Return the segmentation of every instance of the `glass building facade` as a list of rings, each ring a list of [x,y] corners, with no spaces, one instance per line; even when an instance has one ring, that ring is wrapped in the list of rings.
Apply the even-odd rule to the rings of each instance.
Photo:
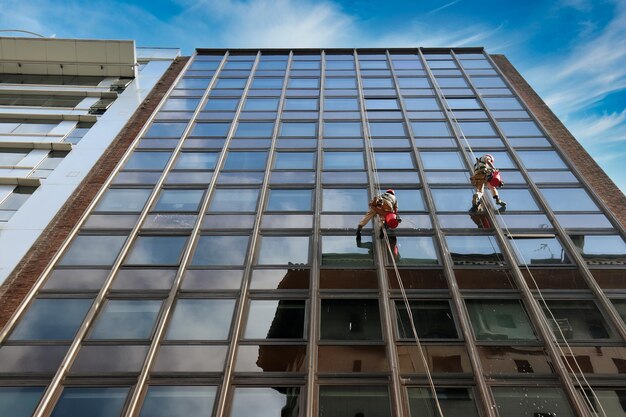
[[[251,417],[303,417],[438,416],[438,404],[446,417],[626,416],[626,246],[623,229],[549,136],[482,48],[416,49],[382,50],[198,50],[59,253],[0,335],[0,415],[16,417],[173,417],[182,416]],[[468,181],[475,156],[492,153],[507,185],[500,191],[508,209],[468,215],[473,191]],[[395,189],[403,222],[388,241],[378,238],[378,224],[366,226],[362,241],[355,241],[356,226],[373,194],[390,187]]]

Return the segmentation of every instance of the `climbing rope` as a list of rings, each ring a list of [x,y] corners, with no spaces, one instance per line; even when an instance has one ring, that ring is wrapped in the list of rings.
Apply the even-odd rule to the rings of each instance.
[[[416,328],[409,302],[397,265],[386,228],[377,214],[375,218],[379,220],[381,229],[383,230],[385,244],[390,255],[390,259],[394,269],[399,288],[400,288],[403,300],[406,310],[411,328],[412,334],[418,349],[419,355],[427,377],[428,382],[439,417],[444,417],[443,411],[438,396],[430,368]],[[365,117],[365,121],[366,125],[364,131],[365,139],[368,143],[367,151],[370,153],[370,157],[372,168],[374,175],[374,184],[376,192],[380,192],[380,183],[376,163],[373,142],[369,130],[370,125],[364,98],[361,93],[359,96]]]
[[[529,275],[535,287],[543,306],[557,326],[552,326],[545,315],[540,316],[544,321],[548,328],[556,327],[570,355],[576,367],[580,374],[580,379],[568,360],[566,360],[567,356],[554,332],[550,332],[552,335],[558,350],[563,356],[565,365],[579,386],[587,388],[591,393],[603,417],[608,417],[598,397],[585,376],[579,363],[570,345],[567,341],[564,334],[547,302],[525,259],[522,257],[521,261]],[[432,76],[435,88],[444,105],[444,111],[454,123],[453,127],[458,133],[465,143],[472,156],[475,161],[476,156],[456,116],[452,110],[435,77]],[[521,256],[521,252],[514,238],[509,229],[504,217],[500,211],[495,210],[503,226],[517,253]],[[598,415],[589,397],[583,393],[584,400],[589,406],[591,412]],[[581,378],[584,383],[581,383]]]

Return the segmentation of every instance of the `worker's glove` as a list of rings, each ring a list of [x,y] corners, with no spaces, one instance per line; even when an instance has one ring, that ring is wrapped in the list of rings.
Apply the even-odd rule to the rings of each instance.
[[[502,188],[504,186],[504,182],[502,181],[500,181],[500,184],[498,188]]]

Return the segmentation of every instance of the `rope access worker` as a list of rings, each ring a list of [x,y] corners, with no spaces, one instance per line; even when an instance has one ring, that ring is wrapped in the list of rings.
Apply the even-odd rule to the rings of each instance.
[[[384,226],[387,227],[386,216],[391,213],[397,215],[398,209],[398,203],[393,189],[388,189],[386,192],[375,197],[369,202],[369,209],[359,223],[356,234],[358,240],[361,238],[361,232],[363,228],[375,215],[379,215]],[[381,227],[380,234],[381,239],[383,236],[383,231]],[[401,219],[397,218],[397,223],[401,223]],[[391,227],[395,229],[395,226]]]
[[[502,187],[504,184],[500,177],[499,171],[494,167],[494,157],[488,153],[478,158],[477,157],[473,168],[474,172],[470,179],[471,182],[474,187],[476,192],[473,194],[471,211],[476,211],[481,203],[484,191],[484,186],[487,185],[496,203],[503,208],[506,206],[506,202],[500,199],[497,188]]]

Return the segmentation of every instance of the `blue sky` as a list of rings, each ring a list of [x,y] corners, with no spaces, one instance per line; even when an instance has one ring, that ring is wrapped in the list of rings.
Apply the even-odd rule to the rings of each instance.
[[[0,0],[0,29],[13,28],[34,31],[46,36],[67,37],[135,39],[140,46],[179,46],[187,55],[196,47],[324,47],[401,46],[485,46],[489,52],[505,54],[622,190],[626,190],[626,80],[626,0],[557,0],[553,1],[451,0],[334,0],[158,0],[129,2],[113,0]]]

